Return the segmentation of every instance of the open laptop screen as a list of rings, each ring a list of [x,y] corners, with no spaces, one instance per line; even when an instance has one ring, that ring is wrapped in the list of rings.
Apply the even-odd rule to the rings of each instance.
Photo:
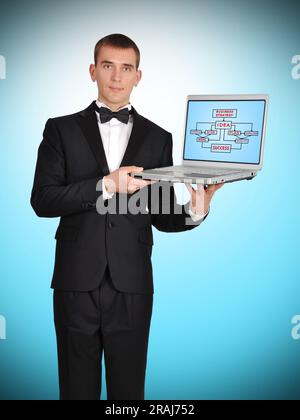
[[[183,160],[194,160],[216,162],[224,162],[244,164],[259,164],[262,144],[265,109],[266,104],[264,100],[257,99],[253,100],[242,100],[189,100],[187,110],[184,151]]]

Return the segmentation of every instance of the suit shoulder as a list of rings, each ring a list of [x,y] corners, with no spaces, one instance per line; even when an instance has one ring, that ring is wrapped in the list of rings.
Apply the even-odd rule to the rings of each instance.
[[[49,118],[48,122],[49,121],[50,121],[56,125],[56,124],[58,125],[66,123],[74,122],[74,120],[76,120],[80,113],[81,112],[77,112],[75,113],[62,116],[53,117]]]
[[[152,121],[143,116],[140,115],[141,118],[143,119],[144,123],[148,125],[150,127],[148,128],[157,132],[161,135],[166,136],[171,136],[171,133],[166,130],[158,125]]]

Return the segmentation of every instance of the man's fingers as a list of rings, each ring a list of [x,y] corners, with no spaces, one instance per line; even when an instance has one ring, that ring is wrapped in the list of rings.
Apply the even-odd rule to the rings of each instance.
[[[217,184],[215,185],[216,189],[217,190],[224,186],[226,184],[224,183],[219,183],[221,184]]]
[[[220,184],[209,185],[207,189],[206,188],[206,192],[209,192],[207,193],[213,194],[218,190],[225,184],[223,183],[218,183]]]
[[[127,166],[129,167],[124,167],[120,168],[120,169],[128,174],[128,173],[132,172],[136,173],[137,172],[142,172],[144,168],[143,167],[131,166]]]
[[[148,185],[152,185],[158,182],[160,181],[153,180],[155,181],[145,180],[144,180],[147,186]]]
[[[130,179],[130,186],[140,188],[142,188],[148,185],[149,185],[149,181],[141,180],[135,178],[129,177]]]
[[[185,184],[191,194],[194,192],[198,191],[199,193],[200,191],[203,192],[204,190],[204,185],[200,184],[197,184],[197,188],[196,189],[191,185],[193,184],[186,184],[188,183]]]
[[[224,184],[225,183],[221,183],[219,184],[210,185],[205,189],[204,190],[204,185],[200,184],[197,184],[197,190],[199,192],[204,192],[204,191],[210,194],[214,193],[215,192],[221,188]],[[196,189],[191,185],[193,184],[184,183],[191,194],[196,191]]]
[[[222,187],[224,186],[224,183],[219,183],[221,184],[215,184],[214,186],[213,193],[214,193]]]

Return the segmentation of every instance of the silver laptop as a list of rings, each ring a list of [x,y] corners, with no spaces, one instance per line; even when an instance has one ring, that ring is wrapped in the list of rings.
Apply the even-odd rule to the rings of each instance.
[[[211,95],[187,96],[187,103],[184,141],[182,153],[183,158],[182,165],[165,167],[146,170],[140,173],[131,173],[136,178],[148,180],[197,183],[207,185],[245,180],[249,180],[256,176],[258,171],[262,169],[268,100],[268,95],[262,94],[255,95]]]

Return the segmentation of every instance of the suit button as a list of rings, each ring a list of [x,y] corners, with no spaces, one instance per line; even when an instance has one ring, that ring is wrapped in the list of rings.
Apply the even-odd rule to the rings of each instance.
[[[109,229],[112,229],[114,226],[114,224],[110,222],[108,225]]]

